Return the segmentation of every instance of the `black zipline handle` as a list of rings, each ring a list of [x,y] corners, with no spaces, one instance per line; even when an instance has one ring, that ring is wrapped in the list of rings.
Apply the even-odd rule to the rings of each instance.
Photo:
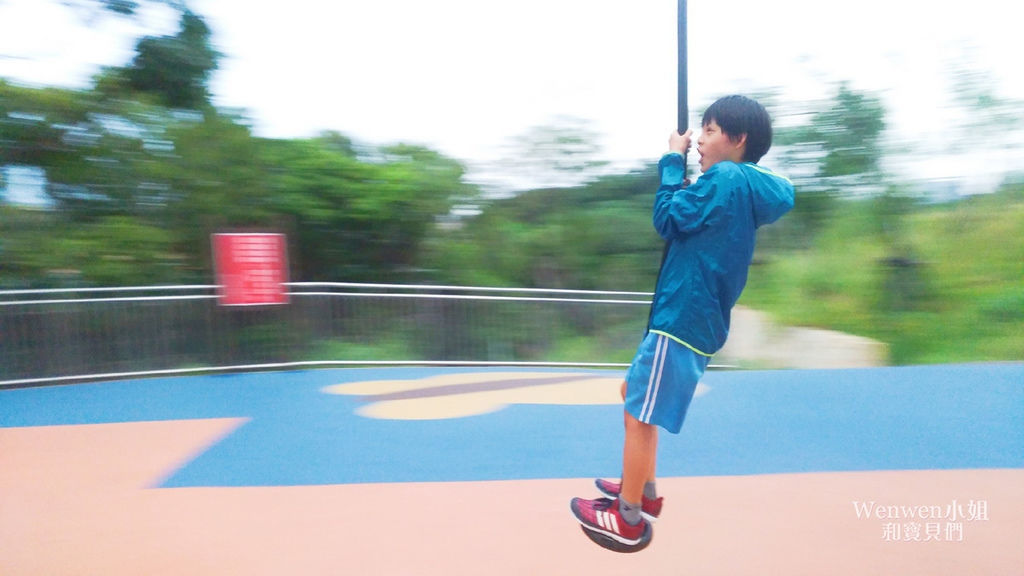
[[[688,122],[689,112],[688,108],[687,29],[687,0],[678,0],[677,33],[677,46],[678,50],[677,61],[677,129],[680,134],[685,133],[688,128]],[[658,276],[655,286],[656,291],[668,253],[671,241],[669,239],[664,246]],[[647,328],[649,332],[653,318],[654,304],[652,300],[649,315]],[[686,172],[687,150],[683,150],[683,176],[685,185]]]
[[[687,0],[678,0],[678,30],[677,34],[678,56],[677,60],[678,74],[677,78],[678,86],[677,102],[678,106],[677,127],[680,134],[684,133],[688,128],[688,72],[687,65],[688,61],[687,48],[687,23],[686,19],[687,9]],[[684,150],[684,160],[686,155]]]

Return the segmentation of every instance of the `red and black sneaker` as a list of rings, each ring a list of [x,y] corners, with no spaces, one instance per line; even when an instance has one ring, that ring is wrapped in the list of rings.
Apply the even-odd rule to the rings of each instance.
[[[571,502],[571,509],[586,535],[594,542],[605,548],[617,552],[628,553],[641,551],[650,544],[653,534],[651,523],[642,517],[637,525],[629,525],[620,515],[618,499],[599,498],[592,500],[574,498]]]
[[[657,520],[662,509],[663,501],[663,497],[652,499],[646,497],[642,497],[641,508],[641,515],[647,520],[653,522]],[[621,491],[621,484],[601,479],[596,479],[595,484],[600,492],[609,498],[618,498]]]

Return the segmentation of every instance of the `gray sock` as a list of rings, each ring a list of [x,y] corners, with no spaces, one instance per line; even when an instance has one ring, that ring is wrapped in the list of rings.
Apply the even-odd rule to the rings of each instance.
[[[637,525],[641,520],[641,505],[630,503],[619,497],[619,511],[624,521],[631,525]]]
[[[656,482],[652,481],[650,482],[646,482],[643,489],[643,495],[644,497],[652,500],[657,499]]]

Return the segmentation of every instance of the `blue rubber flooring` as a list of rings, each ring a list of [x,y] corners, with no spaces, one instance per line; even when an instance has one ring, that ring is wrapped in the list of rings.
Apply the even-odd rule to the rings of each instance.
[[[404,421],[367,419],[354,412],[366,402],[358,397],[322,393],[325,386],[348,382],[421,378],[449,373],[482,372],[463,368],[340,369],[143,379],[0,391],[0,428],[236,417],[249,418],[248,422],[164,480],[162,487],[217,486],[272,486],[362,483],[469,481],[616,476],[621,467],[622,411],[620,406],[511,405],[495,412],[457,419]],[[709,392],[694,399],[680,435],[661,434],[658,476],[703,476],[842,471],[1024,468],[1024,363],[798,371],[712,371],[703,378]],[[622,372],[564,370],[618,377]]]

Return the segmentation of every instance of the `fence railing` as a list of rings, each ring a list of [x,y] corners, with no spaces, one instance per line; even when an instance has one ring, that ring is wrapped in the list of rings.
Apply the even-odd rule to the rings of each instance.
[[[289,304],[253,307],[220,306],[214,285],[129,287],[0,291],[0,387],[164,374],[351,365],[532,365],[588,367],[626,367],[645,328],[651,293],[632,292],[350,283],[288,283]]]

